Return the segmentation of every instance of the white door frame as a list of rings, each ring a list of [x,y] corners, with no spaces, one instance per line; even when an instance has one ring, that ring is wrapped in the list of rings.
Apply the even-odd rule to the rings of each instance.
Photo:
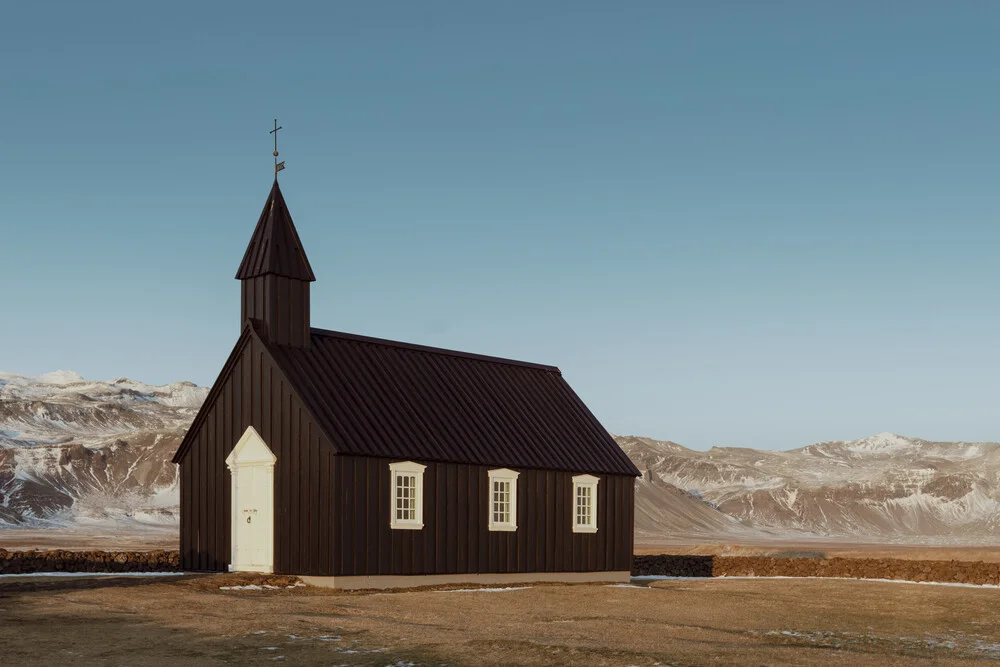
[[[225,461],[230,471],[231,505],[231,554],[229,571],[273,572],[274,520],[274,474],[273,474],[276,457],[255,429],[250,425]],[[259,521],[264,521],[264,557],[260,563],[238,562],[237,535],[239,524],[244,518],[240,509],[240,500],[238,492],[238,482],[241,472],[263,473],[264,480],[261,491],[262,498],[257,503],[261,505],[261,513],[256,517]],[[256,518],[248,514],[248,519]]]

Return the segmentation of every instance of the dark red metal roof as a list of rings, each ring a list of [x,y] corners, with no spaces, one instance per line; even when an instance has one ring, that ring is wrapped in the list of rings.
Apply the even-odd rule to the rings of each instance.
[[[235,278],[241,280],[269,274],[274,274],[290,278],[307,281],[316,281],[277,181],[275,180]]]
[[[300,348],[265,344],[310,411],[341,454],[640,476],[640,473],[554,367],[366,337],[313,328],[310,347]]]

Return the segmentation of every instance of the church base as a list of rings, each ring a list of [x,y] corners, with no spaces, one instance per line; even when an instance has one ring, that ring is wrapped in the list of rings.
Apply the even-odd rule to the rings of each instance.
[[[551,572],[418,575],[329,576],[300,576],[301,580],[308,585],[346,590],[407,588],[458,584],[471,585],[480,585],[548,583],[629,583],[631,575],[629,571],[606,571],[602,572]]]

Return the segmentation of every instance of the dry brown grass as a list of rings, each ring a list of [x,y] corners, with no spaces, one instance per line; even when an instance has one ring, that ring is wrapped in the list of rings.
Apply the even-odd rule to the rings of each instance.
[[[26,529],[16,528],[5,528],[0,531],[0,548],[12,551],[59,549],[77,551],[95,550],[128,551],[177,550],[179,543],[179,535],[175,527],[142,531],[117,531],[110,528],[82,527],[77,528]]]
[[[260,591],[221,591],[218,586],[263,582],[248,575],[213,575],[164,580],[91,579],[27,580],[0,583],[0,637],[4,664],[325,664],[356,664],[543,665],[685,665],[720,664],[859,665],[959,664],[1000,658],[1000,590],[830,580],[709,580],[660,582],[651,588],[550,585],[498,592],[416,592],[349,594],[311,587]],[[295,580],[274,578],[273,584],[288,585]]]

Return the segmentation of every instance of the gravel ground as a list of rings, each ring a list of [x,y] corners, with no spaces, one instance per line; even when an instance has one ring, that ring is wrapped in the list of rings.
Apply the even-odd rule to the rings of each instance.
[[[32,664],[183,665],[200,664],[447,665],[694,665],[711,664],[864,665],[962,664],[1000,660],[1000,590],[829,580],[732,580],[660,581],[649,587],[586,585],[550,585],[473,591],[435,590],[380,593],[344,593],[295,585],[295,578],[242,575],[203,575],[164,579],[67,577],[0,582],[0,638],[4,665]],[[222,586],[261,586],[250,590],[221,590]]]

